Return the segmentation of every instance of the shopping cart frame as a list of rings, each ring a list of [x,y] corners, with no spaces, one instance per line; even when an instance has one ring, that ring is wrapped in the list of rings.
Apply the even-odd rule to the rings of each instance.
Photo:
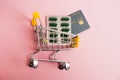
[[[34,17],[33,18],[34,23],[35,21],[35,26],[33,23],[32,25],[34,28],[35,36],[37,36],[37,43],[38,41],[37,46],[38,46],[35,52],[31,54],[30,59],[30,61],[29,66],[35,68],[39,67],[38,66],[39,61],[48,62],[54,62],[58,63],[58,68],[61,70],[66,69],[64,70],[69,70],[70,66],[70,62],[68,61],[58,60],[56,57],[56,56],[59,52],[60,51],[65,50],[69,50],[73,48],[73,47],[70,46],[76,42],[72,41],[74,42],[71,42],[71,45],[63,46],[54,46],[56,47],[52,46],[50,49],[49,46],[46,44],[47,42],[46,43],[47,39],[45,31],[46,31],[46,30],[55,32],[60,33],[66,34],[71,36],[71,40],[77,37],[78,35],[66,33],[66,32],[59,31],[47,28],[48,27],[43,27],[42,23],[38,14],[37,13],[37,18],[36,16]],[[35,58],[35,55],[41,52],[42,51],[53,51],[53,52],[49,57],[49,59],[39,59]]]

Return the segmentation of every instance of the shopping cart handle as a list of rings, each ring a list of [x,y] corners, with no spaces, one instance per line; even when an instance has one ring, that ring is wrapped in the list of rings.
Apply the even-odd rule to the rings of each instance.
[[[34,27],[38,26],[37,25],[36,19],[40,19],[40,16],[38,12],[33,12],[33,13],[32,26]]]

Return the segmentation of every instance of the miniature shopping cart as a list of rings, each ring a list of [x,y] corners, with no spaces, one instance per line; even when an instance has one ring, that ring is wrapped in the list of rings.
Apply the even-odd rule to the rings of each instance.
[[[64,50],[71,50],[69,49],[78,47],[78,42],[79,40],[78,35],[71,34],[71,17],[69,16],[47,16],[46,19],[46,25],[44,28],[43,26],[39,16],[38,12],[34,12],[33,14],[32,25],[34,29],[35,35],[36,37],[37,35],[37,40],[38,44],[36,45],[38,45],[37,50],[33,53],[31,54],[29,66],[35,68],[39,67],[38,66],[39,61],[50,62],[54,62],[58,63],[58,68],[62,70],[65,69],[65,70],[69,70],[70,66],[70,62],[69,61],[65,61],[56,59],[56,54],[60,53],[59,52],[59,51]],[[53,51],[53,54],[50,55],[49,59],[36,59],[35,56],[36,54],[41,52],[42,51]]]

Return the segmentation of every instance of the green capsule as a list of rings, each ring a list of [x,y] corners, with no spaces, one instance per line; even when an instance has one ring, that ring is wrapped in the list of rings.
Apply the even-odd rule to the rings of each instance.
[[[61,23],[61,27],[68,27],[69,25],[69,23]]]
[[[50,35],[48,36],[53,37],[57,37],[58,35],[59,34],[50,33]]]
[[[55,41],[53,40],[49,40],[50,43],[53,43]]]
[[[67,17],[62,17],[61,20],[64,21],[68,21],[71,20]]]
[[[63,28],[64,29],[60,29],[62,30],[60,31],[67,32],[71,29],[67,28]]]
[[[57,18],[55,17],[49,17],[49,21],[57,21]]]
[[[57,27],[57,23],[49,23],[49,26],[52,27]]]
[[[50,43],[57,43],[57,40],[49,40]]]
[[[68,35],[66,34],[61,34],[61,37],[68,37]]]
[[[69,43],[70,41],[70,39],[66,38],[68,39],[62,39],[62,43]]]
[[[64,39],[64,41],[70,41],[70,39]]]

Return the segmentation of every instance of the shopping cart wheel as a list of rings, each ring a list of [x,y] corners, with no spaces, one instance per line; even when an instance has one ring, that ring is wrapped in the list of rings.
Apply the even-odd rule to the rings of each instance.
[[[58,68],[61,70],[65,69],[64,68],[64,64],[65,63],[61,62],[58,64]]]
[[[38,66],[38,60],[32,59],[31,58],[29,65],[30,67],[37,68]]]
[[[71,69],[70,68],[70,64],[71,63],[67,62],[66,61],[64,69],[67,70]]]
[[[64,70],[69,70],[70,68],[70,63],[68,62],[60,62],[58,66],[59,69],[61,70],[66,69]]]

